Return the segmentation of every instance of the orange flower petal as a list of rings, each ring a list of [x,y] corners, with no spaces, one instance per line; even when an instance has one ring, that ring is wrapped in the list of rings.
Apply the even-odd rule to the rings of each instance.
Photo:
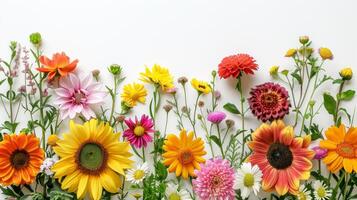
[[[337,148],[337,144],[330,140],[323,140],[321,141],[320,142],[320,147],[324,149],[333,150],[335,150]]]
[[[345,172],[352,173],[353,168],[353,164],[352,159],[346,158],[343,159],[343,163],[344,169],[347,171]]]
[[[286,171],[287,170],[281,170],[277,173],[279,173],[279,177],[275,186],[275,188],[278,194],[281,195],[285,195],[289,190],[289,177]]]
[[[291,144],[294,138],[294,134],[293,127],[289,126],[288,126],[284,128],[281,132],[279,139],[280,143],[284,144],[288,146]]]
[[[329,151],[327,155],[323,160],[324,163],[328,165],[335,161],[339,156],[335,151]]]
[[[352,144],[357,144],[357,128],[351,127],[348,131],[345,137],[345,140],[343,140],[347,143]]]
[[[275,169],[271,167],[268,170],[267,168],[263,174],[262,186],[263,190],[271,190],[275,185],[278,179],[279,175],[278,171]]]
[[[334,127],[334,126],[329,128],[325,133],[326,136],[328,140],[330,140],[336,143],[337,144],[342,143],[344,139],[345,134],[345,130],[343,125],[341,125],[340,128]]]

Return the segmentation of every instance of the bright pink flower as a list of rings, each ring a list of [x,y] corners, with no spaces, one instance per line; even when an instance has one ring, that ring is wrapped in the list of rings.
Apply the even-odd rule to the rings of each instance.
[[[212,112],[208,114],[207,119],[209,121],[212,123],[217,124],[221,122],[226,118],[226,114],[224,112],[216,111],[214,112]]]
[[[151,119],[146,115],[142,115],[141,119],[139,121],[137,117],[135,117],[135,122],[131,119],[125,120],[125,122],[128,127],[128,129],[124,131],[124,132],[123,136],[127,138],[130,143],[137,148],[141,148],[142,146],[146,147],[148,142],[152,142],[152,138],[151,134],[154,132],[153,125],[153,120]]]
[[[233,187],[234,185],[234,178],[235,176],[234,169],[231,167],[229,162],[220,158],[214,158],[216,159],[207,160],[206,164],[201,164],[201,171],[195,170],[197,177],[193,182],[193,188],[195,192],[201,200],[215,199],[220,200],[233,200],[235,197],[235,192]]]
[[[72,119],[77,115],[75,114],[82,114],[88,121],[91,117],[95,117],[95,113],[93,111],[91,107],[97,104],[104,102],[104,98],[107,96],[106,92],[102,91],[102,85],[93,81],[91,73],[81,80],[75,75],[71,73],[67,76],[60,79],[59,88],[55,89],[55,93],[58,95],[54,103],[58,105],[61,113],[61,118],[64,119],[68,117]]]
[[[314,159],[319,160],[320,160],[327,156],[328,151],[327,149],[323,149],[318,146],[313,147],[312,149],[315,153]]]

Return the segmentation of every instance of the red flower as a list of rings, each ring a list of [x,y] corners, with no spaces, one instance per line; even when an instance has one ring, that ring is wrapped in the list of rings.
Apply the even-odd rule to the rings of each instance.
[[[247,74],[254,74],[254,72],[253,71],[258,69],[258,65],[254,62],[256,62],[254,58],[247,54],[238,54],[236,55],[232,55],[224,58],[219,65],[218,73],[220,77],[226,79],[232,76],[232,77],[236,78],[243,72]]]
[[[250,92],[251,96],[248,100],[249,102],[250,108],[252,112],[256,117],[264,122],[268,121],[272,121],[278,119],[282,119],[285,115],[289,113],[290,102],[288,93],[286,89],[278,84],[273,83],[269,82],[257,86]]]

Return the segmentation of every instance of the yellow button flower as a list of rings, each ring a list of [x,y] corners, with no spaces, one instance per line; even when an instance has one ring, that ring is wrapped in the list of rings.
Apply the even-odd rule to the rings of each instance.
[[[331,60],[333,59],[333,55],[330,49],[328,48],[322,47],[319,49],[319,53],[322,59],[326,60],[327,59]]]
[[[285,57],[292,57],[296,55],[297,51],[296,49],[290,49],[286,52]]]
[[[353,73],[352,68],[348,67],[344,68],[340,71],[339,75],[340,73],[341,78],[343,78],[345,80],[351,80],[351,79],[353,75]]]
[[[196,79],[192,79],[191,82],[192,87],[197,90],[197,91],[202,93],[207,94],[211,92],[211,87],[207,82],[198,80]]]
[[[57,135],[53,134],[49,136],[47,142],[48,145],[52,146],[56,146],[56,144],[59,139],[59,137]]]
[[[279,66],[272,66],[269,71],[270,75],[272,76],[276,76],[277,75],[279,70]]]

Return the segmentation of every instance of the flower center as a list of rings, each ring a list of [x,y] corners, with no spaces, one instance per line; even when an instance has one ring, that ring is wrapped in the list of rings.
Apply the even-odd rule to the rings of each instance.
[[[307,198],[304,192],[301,192],[298,194],[299,200],[307,200]]]
[[[244,184],[244,186],[248,187],[252,187],[254,184],[254,175],[250,173],[246,173],[248,174],[245,174],[243,182]]]
[[[204,90],[206,89],[206,86],[201,84],[200,85],[199,83],[198,88],[200,88]]]
[[[267,153],[267,158],[269,162],[274,168],[279,169],[285,169],[291,165],[293,160],[293,155],[288,146],[278,143],[274,143],[272,144],[271,144]]]
[[[321,188],[318,188],[317,193],[318,197],[322,198],[326,196],[326,192],[324,188],[323,187],[319,187]]]
[[[168,199],[171,200],[181,200],[181,198],[179,194],[177,193],[173,193],[169,195]]]
[[[27,166],[29,159],[30,158],[28,153],[26,151],[22,150],[15,150],[10,157],[10,161],[12,165],[15,169],[20,169]]]
[[[337,146],[336,152],[341,156],[345,158],[354,158],[355,156],[354,147],[350,144],[346,143],[342,143]]]
[[[183,150],[180,154],[179,161],[180,159],[181,164],[187,165],[188,164],[192,163],[192,162],[194,159],[194,157],[192,153],[190,152],[192,151],[187,150]]]
[[[99,174],[106,167],[107,161],[107,153],[103,146],[100,144],[92,142],[87,142],[81,146],[77,152],[76,161],[79,168],[81,170],[85,173],[90,174]]]
[[[140,125],[136,126],[134,129],[134,133],[136,136],[140,136],[144,135],[145,131],[144,127],[143,127]]]
[[[80,104],[81,103],[83,98],[85,97],[83,93],[82,95],[82,92],[79,91],[75,93],[74,96],[74,100],[76,104]]]
[[[220,177],[219,176],[215,176],[214,178],[213,176],[211,183],[214,188],[215,188],[220,185],[222,181]]]
[[[133,176],[135,180],[140,180],[144,177],[145,173],[143,170],[137,170],[135,171]]]
[[[269,108],[274,108],[278,103],[279,96],[275,93],[271,92],[267,93],[266,93],[262,95],[261,99],[262,99],[261,103],[262,103],[264,107]]]

